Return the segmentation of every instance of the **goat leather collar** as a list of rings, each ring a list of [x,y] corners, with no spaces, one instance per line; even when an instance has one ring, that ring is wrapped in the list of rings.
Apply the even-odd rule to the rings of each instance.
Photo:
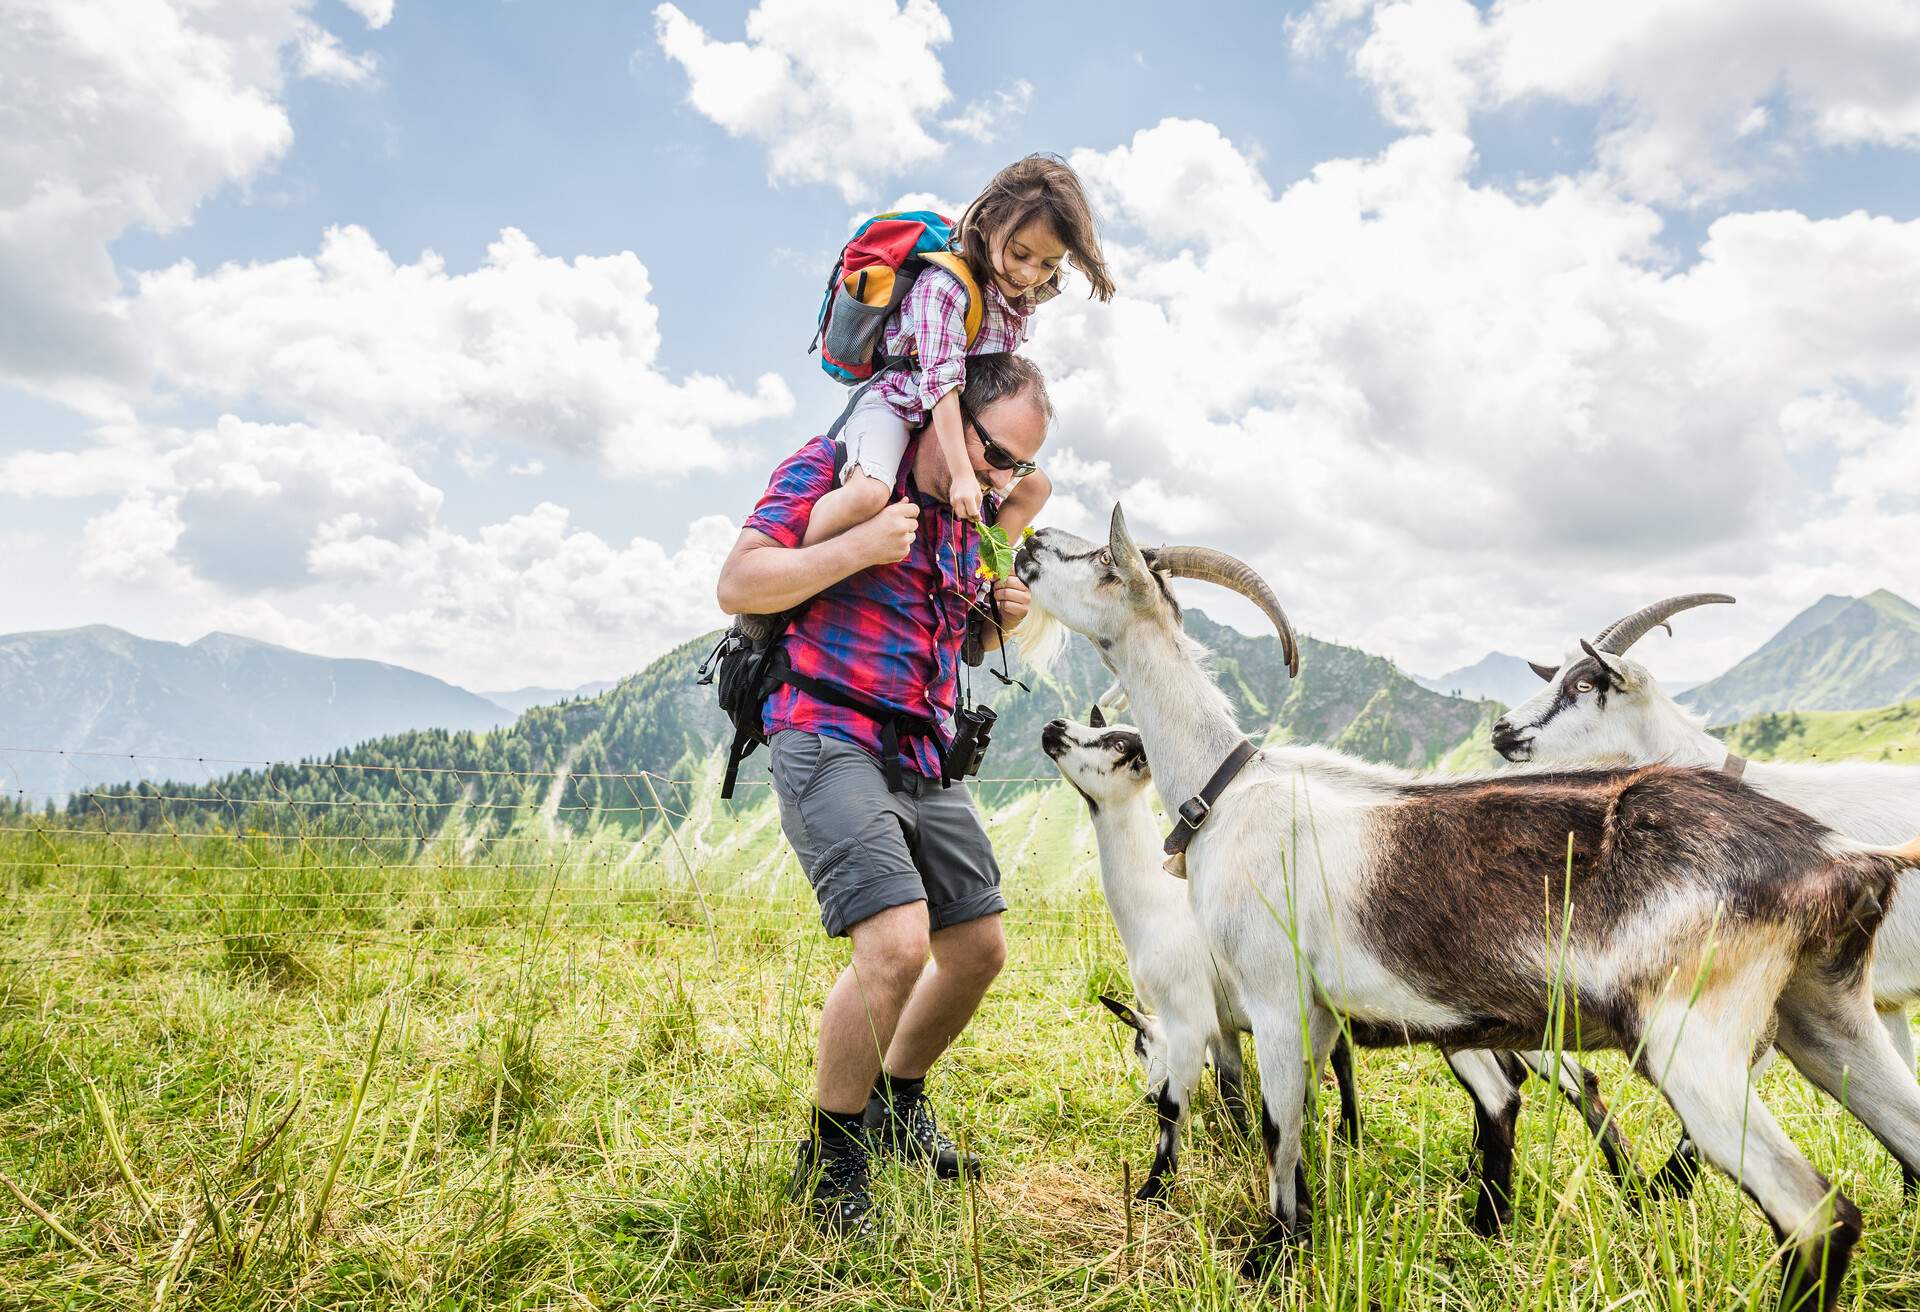
[[[1747,759],[1729,751],[1720,772],[1732,780],[1739,781],[1743,776],[1748,763]]]
[[[1186,879],[1185,852],[1192,839],[1209,817],[1214,804],[1248,762],[1258,754],[1258,750],[1250,740],[1243,740],[1217,769],[1199,793],[1178,807],[1178,821],[1165,840],[1163,850],[1167,858],[1164,864],[1168,873],[1178,878]]]

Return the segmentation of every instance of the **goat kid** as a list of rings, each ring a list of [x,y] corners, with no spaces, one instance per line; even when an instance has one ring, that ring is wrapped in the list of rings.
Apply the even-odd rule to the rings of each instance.
[[[1096,704],[1085,727],[1057,718],[1042,731],[1042,749],[1087,804],[1097,843],[1103,893],[1122,940],[1136,994],[1146,1014],[1104,995],[1099,1000],[1134,1031],[1134,1044],[1159,1121],[1154,1160],[1137,1198],[1159,1199],[1177,1165],[1180,1135],[1205,1061],[1211,1058],[1228,1116],[1237,1126],[1246,1124],[1243,1066],[1238,1035],[1250,1031],[1244,1019],[1235,1013],[1188,902],[1186,886],[1163,871],[1161,832],[1146,796],[1152,776],[1138,731],[1125,726],[1109,727]],[[1471,1050],[1444,1054],[1456,1078],[1473,1100],[1480,1175],[1471,1225],[1477,1234],[1492,1234],[1511,1219],[1513,1147],[1521,1084],[1530,1070],[1558,1086],[1589,1121],[1615,1171],[1631,1174],[1630,1153],[1599,1097],[1597,1079],[1563,1052],[1557,1062],[1545,1051],[1516,1054]],[[1343,1138],[1357,1143],[1359,1119],[1349,1047],[1342,1036],[1330,1054],[1339,1085]]]
[[[1528,662],[1547,685],[1495,722],[1491,743],[1509,761],[1545,764],[1638,765],[1658,762],[1720,769],[1762,793],[1803,812],[1849,838],[1869,843],[1893,843],[1909,834],[1920,812],[1920,768],[1888,763],[1747,763],[1705,730],[1702,720],[1677,704],[1627,651],[1656,627],[1670,630],[1673,617],[1693,607],[1734,602],[1726,593],[1698,593],[1666,598],[1613,622],[1591,641],[1575,640],[1556,667]],[[1877,936],[1871,983],[1876,1007],[1903,1066],[1912,1071],[1916,1059],[1908,1010],[1920,997],[1920,892],[1894,898]],[[1649,1182],[1656,1191],[1684,1196],[1697,1176],[1697,1153],[1684,1137],[1665,1167]],[[1910,1196],[1920,1187],[1920,1178],[1902,1167],[1903,1186]],[[1774,1059],[1770,1048],[1753,1068],[1756,1082]]]
[[[1806,1161],[1747,1082],[1749,1057],[1772,1022],[1779,1047],[1811,1080],[1851,1108],[1904,1164],[1920,1167],[1920,1089],[1874,1018],[1867,980],[1874,932],[1900,866],[1920,858],[1920,840],[1897,852],[1867,848],[1715,772],[1660,767],[1532,773],[1413,783],[1322,748],[1267,748],[1213,799],[1187,852],[1192,904],[1237,1009],[1250,1020],[1262,1066],[1263,1137],[1268,1155],[1268,1224],[1247,1258],[1254,1273],[1312,1233],[1301,1151],[1303,1097],[1347,1016],[1359,1043],[1432,1042],[1444,1048],[1533,1046],[1543,1034],[1572,1034],[1571,1047],[1623,1049],[1666,1097],[1710,1163],[1737,1179],[1771,1221],[1783,1247],[1787,1305],[1832,1308],[1862,1224],[1858,1210]],[[1243,742],[1228,702],[1203,669],[1165,577],[1170,571],[1223,583],[1256,600],[1276,626],[1293,669],[1298,647],[1272,590],[1244,563],[1202,548],[1162,548],[1148,557],[1131,540],[1118,506],[1104,546],[1049,528],[1026,541],[1015,566],[1039,605],[1088,638],[1126,687],[1164,803],[1177,813]]]
[[[1096,706],[1092,728],[1056,719],[1042,729],[1042,749],[1087,804],[1096,836],[1103,893],[1122,940],[1135,993],[1147,1014],[1103,995],[1100,1002],[1134,1030],[1134,1050],[1145,1071],[1149,1102],[1157,1110],[1158,1136],[1153,1161],[1137,1198],[1159,1199],[1177,1165],[1179,1140],[1206,1062],[1211,1059],[1228,1117],[1237,1127],[1248,1125],[1239,1034],[1245,1027],[1233,1013],[1187,902],[1185,887],[1162,872],[1159,854],[1161,838],[1145,794],[1151,779],[1138,734],[1123,728],[1107,730]]]

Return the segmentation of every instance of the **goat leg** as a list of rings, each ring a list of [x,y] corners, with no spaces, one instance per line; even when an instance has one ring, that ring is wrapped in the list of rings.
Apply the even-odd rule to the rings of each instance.
[[[1445,1052],[1449,1067],[1473,1101],[1475,1114],[1474,1147],[1480,1159],[1477,1195],[1470,1226],[1477,1235],[1488,1236],[1499,1232],[1511,1219],[1513,1152],[1520,1099],[1513,1073],[1506,1069],[1495,1054],[1482,1048]]]
[[[1360,1139],[1361,1117],[1357,1101],[1357,1091],[1353,1070],[1351,1044],[1344,1030],[1339,1035],[1329,1056],[1337,1083],[1340,1101],[1340,1122],[1343,1140],[1350,1145],[1357,1145]]]

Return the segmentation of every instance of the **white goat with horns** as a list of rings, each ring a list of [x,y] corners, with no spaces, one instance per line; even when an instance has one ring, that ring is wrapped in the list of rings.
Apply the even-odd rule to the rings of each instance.
[[[1726,593],[1695,593],[1664,599],[1613,622],[1591,641],[1572,642],[1557,668],[1529,661],[1547,686],[1495,722],[1491,743],[1508,761],[1553,764],[1633,765],[1658,762],[1720,769],[1768,796],[1800,810],[1852,839],[1873,843],[1895,842],[1910,832],[1920,811],[1920,768],[1888,763],[1748,764],[1663,691],[1645,667],[1624,654],[1655,627],[1671,630],[1671,618],[1693,607],[1734,602]],[[1876,1007],[1905,1068],[1914,1068],[1914,1049],[1907,1008],[1920,998],[1920,891],[1910,887],[1892,902],[1877,936],[1872,984]],[[1649,1183],[1657,1191],[1684,1195],[1698,1173],[1693,1145],[1684,1138],[1667,1164]],[[1920,1179],[1903,1166],[1903,1186],[1910,1195],[1920,1187]],[[1756,1081],[1774,1057],[1769,1050],[1753,1071]]]
[[[1426,780],[1315,748],[1248,750],[1226,699],[1201,666],[1165,574],[1218,581],[1255,600],[1277,627],[1291,667],[1298,667],[1294,636],[1272,591],[1247,565],[1209,549],[1178,547],[1142,553],[1116,507],[1105,545],[1048,528],[1025,542],[1016,569],[1039,605],[1088,638],[1126,687],[1162,799],[1183,821],[1192,906],[1260,1053],[1270,1219],[1247,1258],[1255,1271],[1311,1234],[1301,1152],[1303,1101],[1343,1022],[1361,1044],[1434,1043],[1446,1049],[1536,1046],[1544,1035],[1573,1034],[1582,1047],[1624,1049],[1659,1087],[1711,1164],[1738,1178],[1782,1236],[1788,1304],[1831,1308],[1861,1228],[1859,1211],[1804,1159],[1747,1083],[1749,1057],[1773,1023],[1781,1051],[1832,1096],[1851,1090],[1853,1112],[1908,1166],[1920,1165],[1920,1089],[1874,1018],[1867,980],[1876,925],[1899,867],[1920,858],[1920,839],[1898,852],[1869,848],[1712,771],[1649,767]]]

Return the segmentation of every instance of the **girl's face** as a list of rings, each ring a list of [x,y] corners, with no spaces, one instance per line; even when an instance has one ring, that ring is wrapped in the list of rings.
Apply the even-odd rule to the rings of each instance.
[[[1011,299],[1027,295],[1053,276],[1067,253],[1066,247],[1053,227],[1043,218],[1034,218],[1009,233],[998,234],[991,248],[995,279],[1003,293]]]

